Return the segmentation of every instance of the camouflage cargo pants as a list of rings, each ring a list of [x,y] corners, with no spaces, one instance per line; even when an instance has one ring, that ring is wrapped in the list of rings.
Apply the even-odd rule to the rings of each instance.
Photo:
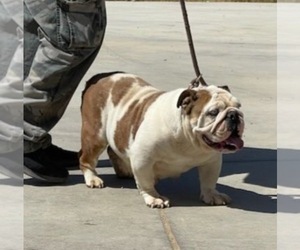
[[[48,133],[55,125],[62,116],[74,92],[82,78],[95,58],[101,46],[105,31],[106,23],[106,13],[104,0],[24,0],[25,3],[24,8],[24,149],[25,153],[31,152],[41,148],[47,147],[51,142],[51,137]]]
[[[23,69],[23,33],[22,29],[23,25],[22,4],[21,0],[0,0],[0,155],[22,149],[23,139],[23,83],[22,79]]]

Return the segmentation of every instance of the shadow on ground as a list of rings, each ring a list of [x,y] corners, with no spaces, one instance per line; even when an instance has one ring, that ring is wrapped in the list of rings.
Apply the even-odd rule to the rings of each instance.
[[[243,181],[245,183],[266,188],[277,188],[277,163],[278,165],[278,185],[293,188],[300,188],[299,175],[300,177],[300,152],[296,150],[283,149],[275,150],[271,149],[245,148],[237,153],[224,156],[224,162],[221,174],[221,177],[242,174],[247,174]],[[200,190],[199,187],[198,174],[196,169],[192,169],[179,178],[162,180],[158,183],[157,188],[160,193],[170,198],[172,202],[172,206],[202,206],[198,199]],[[230,195],[233,201],[229,206],[235,209],[239,209],[256,212],[273,213],[277,213],[277,201],[275,195],[263,195],[252,191],[219,184],[217,188],[220,191]],[[278,197],[278,212],[300,213],[300,200],[291,195],[284,195],[280,194]],[[136,189],[135,182],[131,179],[119,179],[113,174],[102,174],[101,177],[104,181],[107,187],[114,188],[119,188]],[[63,185],[70,186],[85,183],[81,174],[70,175],[68,182]],[[33,179],[26,179],[23,184],[27,185],[44,186],[49,186],[48,184],[38,182]],[[101,168],[111,166],[108,160],[99,161],[98,167]]]
[[[224,162],[221,176],[230,176],[245,173],[247,174],[244,180],[245,183],[256,185],[268,188],[276,188],[277,176],[277,165],[276,167],[277,154],[276,150],[269,149],[245,148],[238,153],[224,156]],[[199,187],[198,174],[196,169],[192,169],[177,179],[168,179],[162,180],[158,183],[157,188],[160,193],[170,198],[172,202],[172,206],[199,206],[204,205],[199,202]],[[271,195],[262,195],[252,191],[232,187],[225,185],[218,185],[218,190],[228,194],[232,197],[233,201],[230,207],[249,211],[269,213],[276,213],[277,207],[276,198]],[[102,174],[101,177],[104,181],[107,187],[114,188],[121,188],[136,189],[133,179],[119,179],[113,174]],[[84,183],[82,174],[70,175],[68,181],[63,185],[70,186]],[[50,185],[38,182],[33,179],[27,179],[23,181],[25,185],[46,186]],[[109,160],[99,161],[98,168],[110,166]]]
[[[247,174],[243,182],[246,183],[267,188],[276,188],[277,184],[277,169],[276,162],[277,154],[276,150],[268,149],[246,148],[235,154],[224,155],[224,162],[220,177],[242,174]],[[158,189],[165,195],[171,199],[173,206],[195,206],[199,205],[198,196],[199,198],[199,186],[197,169],[192,169],[192,170],[184,174],[178,179],[169,179],[161,181],[158,185]],[[276,198],[272,195],[264,195],[256,193],[256,192],[219,184],[217,187],[218,190],[227,194],[232,198],[233,202],[228,206],[233,208],[256,212],[271,213],[276,213],[277,209]]]
[[[277,154],[277,168],[278,174],[277,183],[279,187],[278,192],[278,197],[277,208],[278,212],[286,213],[299,214],[300,212],[300,150],[284,149],[278,149]],[[284,194],[281,193],[282,187],[285,189]]]

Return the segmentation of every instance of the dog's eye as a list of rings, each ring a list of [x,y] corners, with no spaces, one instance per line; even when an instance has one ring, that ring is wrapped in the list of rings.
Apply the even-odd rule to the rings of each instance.
[[[214,110],[210,110],[208,113],[209,116],[213,116],[214,117],[218,115],[219,113],[219,109],[212,109]]]

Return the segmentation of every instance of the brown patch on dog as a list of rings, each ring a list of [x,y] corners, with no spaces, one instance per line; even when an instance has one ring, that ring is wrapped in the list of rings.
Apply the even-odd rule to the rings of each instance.
[[[183,91],[179,97],[177,103],[177,108],[182,107],[182,109],[186,115],[189,115],[193,106],[194,101],[197,100],[197,92],[193,90],[189,89],[187,89]]]
[[[82,123],[89,122],[93,127],[97,127],[98,129],[102,127],[101,120],[101,110],[106,104],[110,92],[114,85],[113,81],[103,79],[98,81],[98,83],[91,86],[87,89],[83,95],[82,100],[82,106],[81,110],[82,114]]]
[[[108,143],[99,135],[99,133],[103,125],[101,121],[101,111],[106,104],[110,91],[114,84],[112,81],[105,79],[100,79],[99,81],[88,86],[85,90],[82,97],[81,115],[82,115],[81,142],[81,146],[80,167],[83,171],[87,168],[93,170],[94,170],[97,163],[98,156],[104,150]]]
[[[190,114],[191,119],[195,118],[198,119],[198,118],[202,112],[202,111],[206,104],[210,101],[212,97],[210,93],[206,90],[199,90],[196,95],[197,97],[195,101],[193,103]]]
[[[132,86],[132,78],[129,78],[125,77],[127,78],[122,78],[122,84],[115,84],[113,89],[112,90],[112,101],[115,107],[116,106],[117,106],[120,101],[127,93],[131,88]]]
[[[147,86],[151,85],[149,84],[140,78],[128,77],[123,77],[118,81],[117,81],[112,90],[112,101],[115,107],[116,106],[117,106],[121,100],[130,90],[133,86],[133,83],[136,83],[138,87],[139,86],[144,87],[142,86]],[[118,82],[121,81],[121,83]]]
[[[110,146],[108,146],[107,151],[109,158],[114,169],[116,173],[117,177],[122,178],[133,178],[133,174],[130,166],[125,163],[113,150]]]
[[[192,119],[194,118],[198,118],[204,107],[210,100],[212,96],[211,95],[207,90],[201,90],[197,91],[189,89],[187,89],[182,92],[178,99],[177,106],[177,107],[181,107],[184,114],[188,116]]]
[[[181,107],[185,115],[191,115],[191,117],[199,116],[202,111],[203,107],[210,101],[211,97],[210,93],[206,90],[201,90],[197,91],[190,89],[185,89],[181,94],[178,99],[177,106],[178,108]]]
[[[125,73],[120,71],[116,71],[114,72],[102,73],[94,75],[94,76],[89,79],[86,83],[85,88],[82,93],[82,98],[83,100],[83,95],[84,97],[86,91],[92,86],[96,84],[101,80],[112,75],[120,73]]]
[[[164,92],[157,91],[144,99],[140,102],[139,100],[135,100],[128,108],[127,112],[124,115],[120,121],[118,121],[114,137],[114,140],[118,149],[120,152],[124,152],[127,147],[128,149],[128,145],[131,133],[132,133],[133,138],[135,138],[137,132],[142,122],[143,122],[145,113],[150,106],[158,97],[164,93]]]
[[[151,84],[150,84],[142,79],[143,78],[137,77],[136,78],[138,82],[138,85],[142,87],[147,86],[151,86]]]

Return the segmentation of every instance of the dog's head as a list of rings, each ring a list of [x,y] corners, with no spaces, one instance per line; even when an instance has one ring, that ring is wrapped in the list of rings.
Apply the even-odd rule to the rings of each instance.
[[[235,152],[243,147],[243,142],[242,137],[244,129],[244,123],[243,114],[240,110],[241,105],[238,99],[233,96],[227,86],[218,87],[211,85],[210,86],[184,90],[178,98],[177,107],[182,109],[182,115],[186,117],[185,121],[188,121],[191,130],[198,141],[206,146],[210,149],[216,150],[225,153]]]

